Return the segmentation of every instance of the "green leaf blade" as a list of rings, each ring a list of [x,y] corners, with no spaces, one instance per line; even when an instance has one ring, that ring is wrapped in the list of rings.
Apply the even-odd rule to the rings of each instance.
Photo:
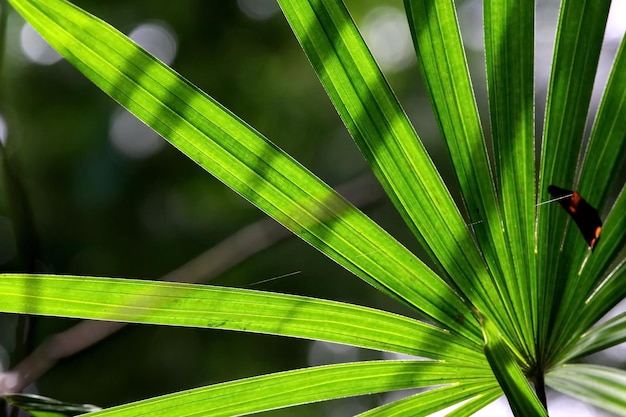
[[[259,376],[215,385],[163,396],[126,405],[103,410],[89,415],[95,417],[113,416],[117,417],[166,414],[188,417],[206,415],[214,417],[251,414],[274,409],[343,397],[395,390],[452,383],[452,381],[465,380],[467,376],[459,375],[459,368],[442,363],[418,361],[373,361],[316,367]],[[490,379],[488,370],[482,374],[476,374],[468,379]]]
[[[491,321],[486,317],[482,319],[485,342],[484,347],[485,355],[490,364],[492,370],[507,398],[515,416],[548,416],[546,409],[542,405],[527,380],[521,369],[512,354],[511,350],[506,344],[499,331]]]
[[[567,322],[569,329],[573,329],[571,333],[573,336],[570,345],[575,344],[578,340],[578,336],[582,333],[580,329],[587,329],[614,307],[626,297],[626,260],[624,260],[616,266],[601,284],[585,304],[582,310],[578,315],[578,327],[571,320]],[[567,354],[569,350],[564,348],[560,355],[556,356],[559,360],[563,354]]]
[[[484,390],[481,394],[471,399],[471,400],[447,414],[446,417],[470,417],[475,415],[480,410],[502,396],[502,390],[499,386]]]
[[[497,178],[499,186],[498,192],[506,235],[510,248],[515,275],[505,275],[509,292],[512,296],[513,310],[518,313],[523,332],[523,340],[530,342],[525,347],[529,360],[535,356],[534,336],[537,318],[535,314],[537,306],[532,304],[537,298],[537,288],[534,249],[535,190],[534,119],[534,3],[524,0],[505,1],[491,0],[484,2],[485,42],[489,99]]]
[[[0,294],[4,300],[0,308],[4,312],[127,322],[235,330],[321,340],[444,360],[486,365],[478,347],[465,339],[412,319],[381,311],[348,304],[311,298],[240,289],[187,284],[124,279],[47,275],[0,274]]]
[[[501,391],[495,381],[487,382],[460,384],[446,386],[417,394],[376,408],[360,414],[357,417],[400,417],[409,415],[413,417],[428,416],[449,407],[472,398],[489,398],[495,392],[497,396],[501,395]],[[461,408],[465,409],[466,404]]]
[[[590,403],[619,415],[626,415],[626,371],[600,366],[580,365],[564,365],[555,369],[547,374],[546,379],[547,384],[558,391]]]
[[[617,345],[626,342],[626,312],[619,315],[592,329],[581,337],[563,360],[563,362],[569,362]]]

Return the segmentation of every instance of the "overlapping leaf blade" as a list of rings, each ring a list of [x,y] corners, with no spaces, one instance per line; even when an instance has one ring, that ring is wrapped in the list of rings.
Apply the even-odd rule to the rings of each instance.
[[[626,118],[626,38],[623,38],[619,48],[595,120],[582,166],[579,189],[581,194],[589,201],[596,204],[601,213],[607,200],[609,188],[613,182],[620,165],[624,163],[626,152],[626,131],[623,127],[623,122]],[[561,315],[557,322],[561,327],[554,331],[560,337],[563,343],[569,337],[580,335],[581,329],[575,314],[592,292],[622,249],[626,240],[626,226],[623,191],[621,200],[617,200],[605,222],[601,237],[602,244],[598,244],[582,270],[574,268],[569,269],[568,285],[565,289],[564,302],[561,309]],[[566,241],[580,242],[579,231],[573,226],[568,232]],[[581,252],[586,252],[584,245],[576,245],[575,256],[581,256]],[[607,305],[607,311],[613,306]]]
[[[530,356],[521,342],[525,319],[515,311],[514,305],[521,302],[513,289],[507,286],[514,276],[510,253],[504,234],[504,229],[496,197],[494,180],[491,173],[489,161],[467,66],[453,2],[449,0],[404,0],[420,67],[441,133],[448,148],[467,207],[471,222],[481,221],[474,228],[484,259],[489,267],[488,272],[475,266],[473,273],[477,275],[482,287],[481,300],[472,299],[478,309],[495,320],[516,349],[516,355],[524,360]]]
[[[242,121],[106,23],[62,0],[11,0],[14,7],[55,47],[100,88],[138,117],[198,164],[316,248],[363,279],[390,295],[421,311],[437,322],[474,340],[478,338],[477,324],[466,305],[453,290],[405,248],[311,173]]]
[[[566,188],[573,188],[590,99],[610,3],[610,0],[588,1],[564,0],[561,7],[546,110],[542,149],[538,197],[543,201],[548,199],[547,186],[551,184]],[[565,224],[575,228],[557,204],[546,204],[538,207],[538,238],[537,242],[539,289],[539,316],[538,339],[539,347],[549,357],[561,347],[547,340],[556,336],[552,331],[568,280],[562,278],[568,276],[570,269],[578,270],[586,244],[578,235],[576,239],[564,239]],[[592,199],[589,204],[598,205]]]

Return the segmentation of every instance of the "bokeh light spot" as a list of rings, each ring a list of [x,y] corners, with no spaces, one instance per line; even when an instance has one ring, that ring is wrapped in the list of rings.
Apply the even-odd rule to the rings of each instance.
[[[265,20],[270,18],[276,14],[280,9],[276,0],[238,0],[237,3],[239,8],[245,15],[251,19],[256,20]]]
[[[387,72],[398,72],[410,66],[415,60],[415,56],[412,44],[410,32],[405,14],[393,7],[377,7],[371,11],[365,16],[363,24],[363,35],[366,42],[382,69]]]
[[[0,142],[3,146],[6,145],[7,140],[8,136],[8,126],[3,116],[0,113]]]
[[[172,63],[176,55],[178,43],[174,31],[164,24],[160,22],[143,23],[136,27],[128,36],[143,48],[168,65]]]
[[[20,44],[23,54],[32,62],[41,65],[51,65],[62,59],[62,56],[52,48],[30,24],[24,23],[20,32]]]
[[[125,110],[120,110],[112,115],[110,126],[110,139],[112,144],[119,152],[128,157],[140,159],[150,157],[159,151],[164,146],[164,140],[156,133],[133,115]]]
[[[328,364],[351,362],[358,360],[358,349],[352,346],[320,341],[315,341],[310,344],[308,355],[308,362],[310,366],[316,366]]]

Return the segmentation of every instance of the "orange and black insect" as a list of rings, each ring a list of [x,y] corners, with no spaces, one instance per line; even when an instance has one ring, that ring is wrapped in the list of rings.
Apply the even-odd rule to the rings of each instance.
[[[598,211],[585,200],[581,196],[578,192],[558,187],[554,185],[550,185],[547,190],[552,196],[559,199],[558,201],[561,205],[570,215],[578,227],[591,250],[597,245],[602,228],[602,222]]]

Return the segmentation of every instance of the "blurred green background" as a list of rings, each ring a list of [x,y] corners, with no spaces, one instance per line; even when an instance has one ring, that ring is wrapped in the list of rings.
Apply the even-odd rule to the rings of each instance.
[[[12,209],[23,207],[17,194],[3,183],[0,198],[0,263],[3,271],[25,271],[157,279],[195,257],[264,215],[128,115],[64,60],[58,60],[11,9],[8,15],[0,100],[7,163],[22,184],[32,215],[33,231],[16,226],[11,219]],[[148,0],[78,0],[74,3],[108,22],[160,56],[173,68],[280,146],[333,187],[370,174],[366,163],[341,123],[274,0],[253,0],[156,2]],[[42,394],[63,400],[107,406],[232,379],[336,361],[381,358],[383,354],[285,338],[220,331],[131,325],[91,348],[62,361],[36,384]],[[213,279],[212,285],[247,287],[259,281],[292,273],[297,274],[252,286],[258,289],[334,299],[412,314],[293,237],[263,251]],[[458,193],[418,72],[400,1],[351,0],[346,2],[418,132],[453,193]],[[479,1],[457,2],[484,125],[488,126]],[[386,197],[363,209],[411,250],[422,253]],[[381,403],[383,395],[298,408],[297,415],[352,415]],[[31,349],[51,334],[77,323],[71,320],[38,318],[33,320]],[[545,90],[552,38],[545,37],[545,72],[538,68],[538,90]],[[545,15],[554,26],[558,3],[545,1]],[[6,349],[11,350],[12,327],[2,328]],[[374,184],[360,193],[381,194]],[[295,415],[292,410],[272,412],[266,415]]]

